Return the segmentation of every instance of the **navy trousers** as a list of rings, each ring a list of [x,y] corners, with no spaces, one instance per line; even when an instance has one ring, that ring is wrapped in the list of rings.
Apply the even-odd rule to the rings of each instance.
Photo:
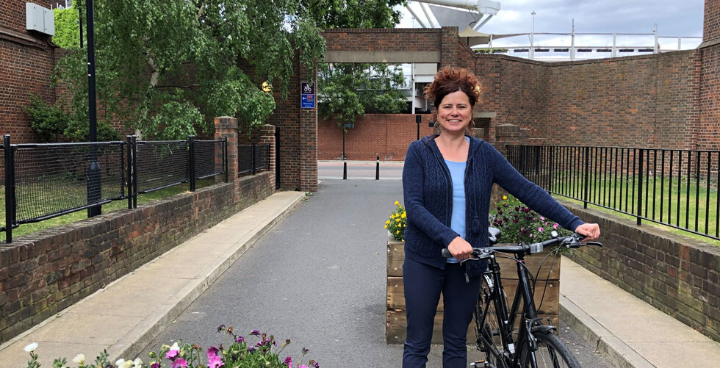
[[[443,296],[444,307],[443,322],[443,368],[463,368],[467,366],[467,350],[466,339],[468,327],[471,321],[479,291],[480,276],[473,277],[467,282],[465,276],[465,267],[459,264],[447,264],[443,270],[405,258],[403,266],[403,276],[407,321],[407,335],[404,347],[402,368],[425,368],[430,350],[435,316],[441,292]]]

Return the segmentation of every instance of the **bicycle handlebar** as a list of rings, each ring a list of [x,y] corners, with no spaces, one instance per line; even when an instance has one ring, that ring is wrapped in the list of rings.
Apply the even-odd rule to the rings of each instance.
[[[580,242],[585,237],[580,234],[574,233],[568,236],[556,237],[545,241],[527,245],[522,243],[517,245],[505,246],[496,246],[480,248],[473,248],[472,255],[468,260],[480,260],[489,258],[495,253],[511,253],[517,255],[528,255],[542,252],[545,247],[551,246],[556,244],[570,248],[578,248],[587,245],[592,245],[603,246],[598,242]],[[446,258],[454,257],[447,248],[442,248],[442,256]]]

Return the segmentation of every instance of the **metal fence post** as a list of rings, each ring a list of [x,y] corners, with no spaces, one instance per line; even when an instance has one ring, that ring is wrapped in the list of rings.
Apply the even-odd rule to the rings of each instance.
[[[590,163],[589,156],[590,147],[586,146],[584,151],[584,187],[583,202],[583,206],[586,210],[587,208],[589,192],[589,172],[590,168],[589,167]]]
[[[192,135],[188,137],[189,155],[189,178],[190,192],[194,192],[196,187],[195,178],[195,136]]]
[[[12,149],[10,145],[10,135],[5,134],[4,137],[4,146],[3,144],[4,151],[5,173],[5,197],[6,225],[5,229],[6,233],[6,243],[12,243],[12,226],[14,222],[14,177],[13,173],[14,169],[14,163]]]
[[[251,145],[251,171],[252,175],[256,175],[256,145],[257,144],[253,143]]]
[[[137,136],[132,135],[132,140],[132,181],[131,181],[133,188],[133,208],[137,208],[137,195],[138,191],[137,184],[138,186],[137,171]]]
[[[229,183],[229,172],[228,151],[228,143],[227,136],[225,136],[224,138],[223,136],[224,154],[223,158],[224,164],[223,162],[225,174],[225,183]]]
[[[133,144],[131,135],[126,135],[127,150],[126,154],[127,158],[127,166],[126,173],[127,177],[128,197],[128,209],[132,209],[133,189],[133,184],[132,175],[133,171],[132,158],[132,150]]]
[[[643,204],[642,198],[643,190],[643,174],[644,156],[643,149],[638,149],[639,154],[638,167],[638,196],[636,222],[637,225],[641,225],[642,208]]]

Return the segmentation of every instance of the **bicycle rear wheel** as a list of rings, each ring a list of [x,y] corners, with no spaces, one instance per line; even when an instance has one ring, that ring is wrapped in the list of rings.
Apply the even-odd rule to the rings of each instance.
[[[478,350],[486,353],[486,361],[492,366],[496,368],[509,368],[501,337],[501,325],[495,308],[494,299],[498,297],[495,292],[494,281],[490,275],[483,275],[481,288],[474,316],[476,329],[476,346]],[[480,326],[484,314],[485,316],[484,324]]]
[[[535,358],[538,368],[581,368],[580,364],[574,356],[556,335],[548,332],[538,332],[533,333],[537,340],[538,345],[538,349],[535,353]],[[530,353],[525,345],[521,357],[522,367],[528,368],[532,366],[530,359]]]

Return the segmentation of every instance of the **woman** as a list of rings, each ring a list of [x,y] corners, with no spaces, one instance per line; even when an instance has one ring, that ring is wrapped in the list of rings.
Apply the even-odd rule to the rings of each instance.
[[[407,336],[404,347],[403,368],[425,367],[430,349],[435,313],[442,292],[444,303],[443,336],[443,368],[465,367],[467,363],[466,335],[478,295],[480,276],[488,265],[484,262],[459,262],[470,257],[472,248],[488,246],[488,216],[492,186],[496,183],[541,215],[551,219],[566,228],[586,236],[586,241],[595,240],[600,234],[599,225],[585,223],[558,203],[545,191],[519,174],[503,156],[490,144],[466,134],[471,124],[473,108],[479,98],[480,90],[477,78],[466,69],[444,68],[437,73],[433,83],[425,88],[425,98],[434,102],[440,133],[414,142],[408,148],[403,173],[404,198],[407,216],[407,227],[405,233],[405,258],[403,274],[407,313]],[[448,248],[454,258],[446,259],[441,257],[441,248]]]

